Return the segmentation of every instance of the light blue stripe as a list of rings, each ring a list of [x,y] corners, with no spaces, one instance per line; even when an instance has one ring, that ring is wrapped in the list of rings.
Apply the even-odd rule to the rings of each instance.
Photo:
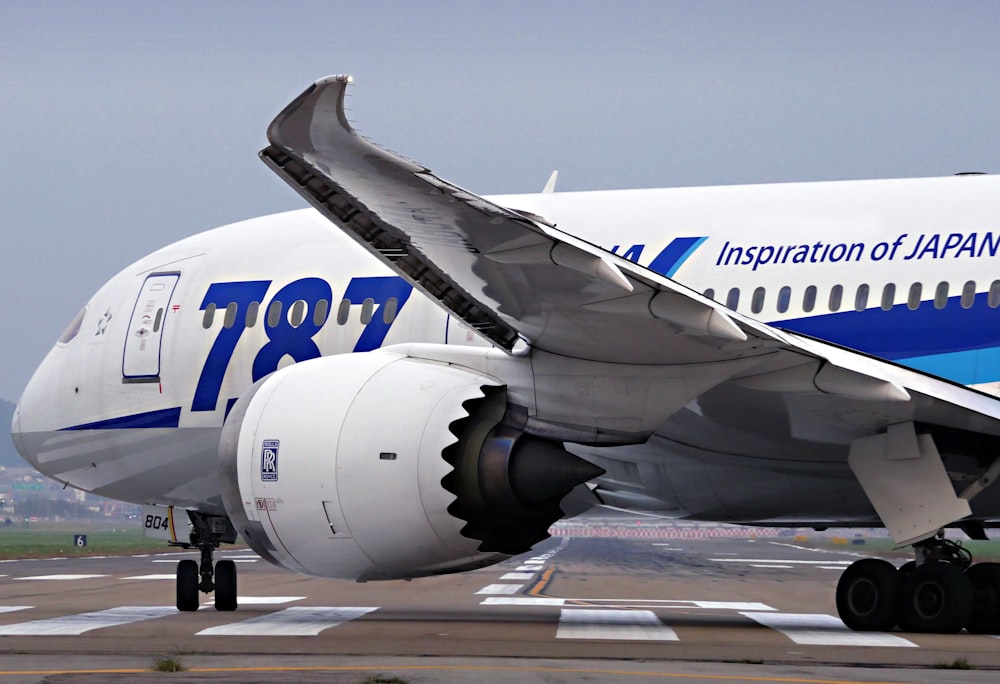
[[[966,385],[1000,381],[1000,348],[986,348],[984,349],[935,354],[898,360],[900,364]]]
[[[698,238],[678,260],[666,271],[665,275],[668,277],[672,277],[676,272],[702,243],[703,244],[708,238],[707,236]]]

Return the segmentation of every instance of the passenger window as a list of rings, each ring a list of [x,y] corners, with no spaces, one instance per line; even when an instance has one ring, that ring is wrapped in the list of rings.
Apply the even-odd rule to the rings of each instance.
[[[843,287],[840,285],[834,285],[831,289],[829,300],[829,311],[834,312],[839,311],[841,305],[843,293]]]
[[[976,296],[976,282],[970,280],[964,284],[961,299],[961,305],[963,309],[970,309],[974,304]]]
[[[306,302],[303,300],[297,300],[291,305],[289,312],[289,322],[293,328],[299,327],[305,319],[305,314]]]
[[[704,291],[704,295],[706,298],[714,300],[715,296],[715,293],[713,288],[709,288]]]
[[[271,328],[277,327],[280,322],[282,309],[282,305],[281,301],[273,300],[268,309],[267,322],[267,326]]]
[[[739,302],[740,296],[740,292],[739,288],[732,288],[729,292],[727,297],[726,304],[727,308],[733,310],[737,310]]]
[[[938,309],[944,309],[948,303],[949,287],[949,282],[940,282],[936,288],[934,300],[934,306]]]
[[[803,298],[803,309],[806,313],[813,311],[816,303],[817,289],[815,285],[810,285],[805,288]]]
[[[347,299],[343,299],[338,306],[337,317],[337,325],[344,325],[348,323],[351,306],[351,302]]]
[[[995,280],[991,285],[988,297],[988,306],[991,308],[997,308],[1000,304],[1000,280]]]
[[[856,311],[863,311],[867,308],[867,304],[869,293],[869,285],[863,284],[857,288],[854,306]]]
[[[788,286],[783,286],[779,291],[777,299],[777,311],[780,313],[785,313],[789,309],[791,294],[791,288]]]
[[[230,329],[235,325],[238,308],[238,304],[235,302],[231,302],[226,308],[224,319],[224,328]]]
[[[910,288],[907,303],[909,309],[914,310],[918,309],[920,305],[922,293],[922,283],[913,283]]]
[[[317,327],[322,327],[325,323],[328,317],[330,302],[325,299],[320,299],[317,303],[313,313],[313,324]]]
[[[759,287],[755,289],[752,299],[751,306],[752,313],[759,313],[763,308],[765,293],[765,288]]]
[[[374,299],[370,298],[366,298],[362,303],[361,320],[362,324],[366,325],[370,323],[373,317],[374,309]]]
[[[382,307],[381,311],[383,323],[387,325],[391,324],[395,319],[398,312],[398,299],[394,297],[390,297]]]
[[[212,326],[216,309],[216,305],[211,303],[206,306],[205,311],[203,318],[203,328],[208,329]]]
[[[247,328],[251,328],[256,324],[259,313],[260,302],[253,301],[249,303],[245,319],[245,325]]]
[[[895,295],[896,287],[894,283],[889,283],[884,286],[881,301],[881,308],[886,311],[889,311],[893,308],[895,300]]]

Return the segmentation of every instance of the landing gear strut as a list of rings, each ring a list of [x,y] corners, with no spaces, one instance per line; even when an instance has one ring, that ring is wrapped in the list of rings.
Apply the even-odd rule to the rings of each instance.
[[[175,542],[170,545],[186,548],[199,548],[201,555],[200,564],[192,559],[179,560],[176,575],[176,605],[179,611],[196,611],[199,607],[199,591],[205,593],[215,592],[215,608],[220,611],[234,611],[237,607],[237,579],[235,563],[231,560],[221,560],[213,565],[213,552],[222,543],[235,543],[236,533],[228,518],[189,511],[191,525],[189,542]]]
[[[973,633],[1000,634],[1000,563],[972,564],[972,555],[957,542],[945,539],[940,532],[936,537],[913,544],[916,560],[906,563],[898,571],[886,561],[875,559],[862,559],[849,566],[842,575],[837,588],[837,608],[841,618],[849,628],[861,631],[887,631],[897,625],[905,631],[917,632],[954,633],[964,628]]]

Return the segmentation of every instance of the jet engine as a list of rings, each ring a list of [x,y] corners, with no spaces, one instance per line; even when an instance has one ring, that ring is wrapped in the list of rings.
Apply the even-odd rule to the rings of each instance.
[[[285,568],[320,576],[365,580],[407,578],[468,570],[496,563],[548,537],[547,528],[564,515],[559,503],[574,487],[604,472],[564,450],[562,444],[523,434],[524,410],[508,405],[506,388],[500,380],[464,367],[377,351],[313,359],[278,370],[257,384],[232,407],[219,442],[224,504],[236,529],[258,554]]]

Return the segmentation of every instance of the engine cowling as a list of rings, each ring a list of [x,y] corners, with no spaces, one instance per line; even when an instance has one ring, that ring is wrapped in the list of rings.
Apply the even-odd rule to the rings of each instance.
[[[265,378],[236,403],[227,419],[220,444],[224,504],[236,528],[256,553],[279,565],[312,575],[366,580],[405,578],[461,571],[492,564],[525,550],[546,537],[549,525],[563,515],[559,502],[572,488],[604,471],[566,452],[560,444],[525,435],[519,430],[518,411],[507,404],[506,388],[499,380],[467,368],[377,351],[320,358],[289,366]]]

